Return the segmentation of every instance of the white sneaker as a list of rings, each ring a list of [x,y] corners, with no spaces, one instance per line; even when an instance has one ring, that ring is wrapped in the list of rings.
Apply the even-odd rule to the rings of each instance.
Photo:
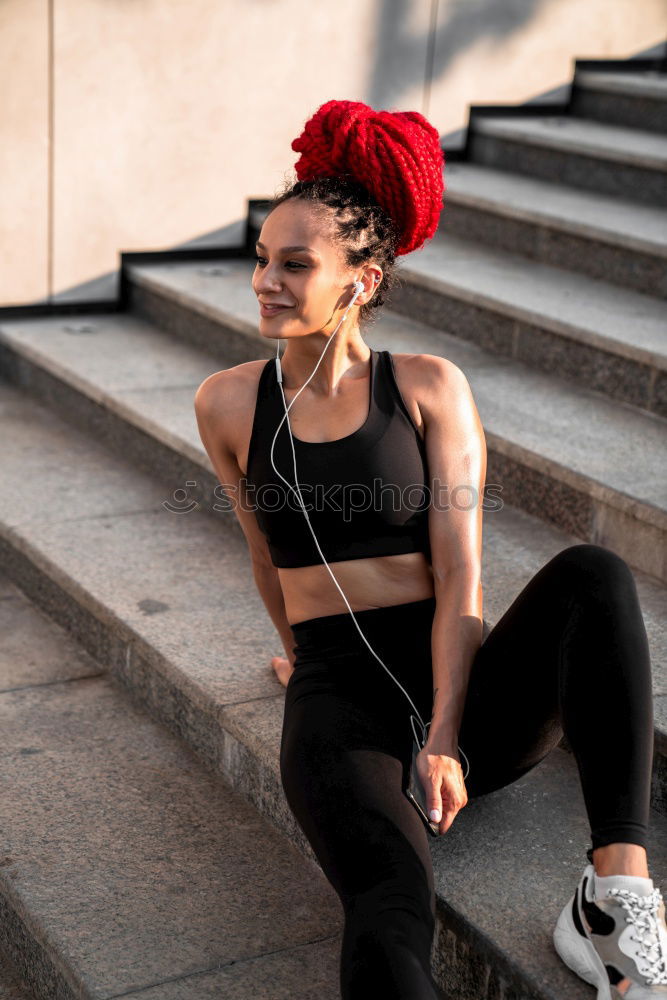
[[[587,982],[598,988],[597,1000],[656,1000],[667,997],[667,925],[665,921],[665,905],[660,890],[656,888],[646,896],[623,888],[609,888],[603,898],[594,898],[594,866],[590,863],[585,869],[574,894],[561,913],[553,933],[554,947],[565,964]]]

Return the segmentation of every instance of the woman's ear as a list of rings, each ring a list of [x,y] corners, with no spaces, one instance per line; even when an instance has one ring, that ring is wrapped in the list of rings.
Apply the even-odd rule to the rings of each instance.
[[[379,286],[381,280],[378,275],[374,275],[373,280],[373,287],[371,292],[369,295],[369,300],[372,298],[376,290]]]
[[[383,276],[382,268],[376,267],[372,267],[367,272],[362,279],[365,287],[365,301],[369,301],[381,283]]]

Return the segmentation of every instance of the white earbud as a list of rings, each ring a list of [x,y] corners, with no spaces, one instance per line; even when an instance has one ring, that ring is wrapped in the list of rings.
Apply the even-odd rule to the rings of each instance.
[[[364,288],[363,282],[359,281],[354,282],[355,295],[355,299],[357,295],[362,293],[365,289]]]

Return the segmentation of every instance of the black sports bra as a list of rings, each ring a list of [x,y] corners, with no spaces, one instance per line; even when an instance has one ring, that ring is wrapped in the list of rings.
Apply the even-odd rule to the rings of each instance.
[[[293,436],[299,487],[313,529],[327,562],[421,551],[431,558],[428,525],[430,494],[426,449],[397,385],[393,359],[389,351],[371,351],[370,406],[365,424],[350,435],[328,442],[305,442]],[[273,565],[284,569],[323,564],[294,487],[294,462],[287,419],[283,420],[273,451],[273,460],[287,484],[278,475],[271,465],[271,444],[285,411],[274,358],[269,359],[261,371],[248,456],[248,500],[254,507],[259,527],[266,536]]]

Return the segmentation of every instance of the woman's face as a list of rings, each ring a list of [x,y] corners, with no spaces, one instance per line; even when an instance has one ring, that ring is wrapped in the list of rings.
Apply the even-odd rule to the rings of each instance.
[[[256,247],[257,261],[252,280],[252,287],[260,303],[259,332],[267,337],[284,338],[319,332],[332,333],[354,293],[353,284],[357,277],[362,278],[361,267],[355,271],[344,266],[339,249],[333,239],[333,221],[310,203],[294,197],[276,207],[263,223]],[[353,325],[359,304],[359,299],[347,315]],[[273,310],[265,310],[262,304],[282,306]]]

